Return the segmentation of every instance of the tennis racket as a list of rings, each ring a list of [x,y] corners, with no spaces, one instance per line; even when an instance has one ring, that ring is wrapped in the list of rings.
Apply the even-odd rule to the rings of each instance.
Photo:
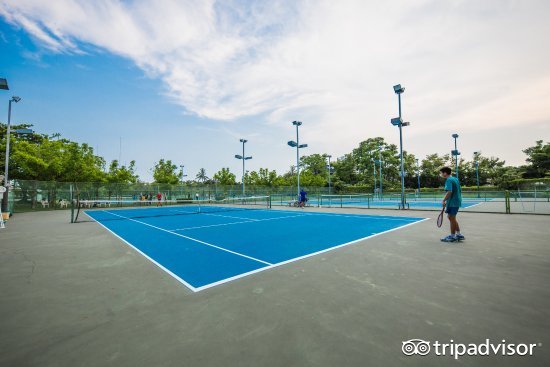
[[[444,215],[445,205],[443,205],[443,207],[437,219],[437,227],[441,227],[443,223],[443,219]]]

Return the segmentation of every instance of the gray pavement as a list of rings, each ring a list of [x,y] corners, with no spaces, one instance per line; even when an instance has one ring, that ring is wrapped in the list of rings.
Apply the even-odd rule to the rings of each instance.
[[[0,366],[427,366],[550,366],[550,216],[462,213],[459,218],[467,241],[457,245],[447,245],[438,241],[447,231],[435,227],[435,220],[429,220],[352,245],[295,262],[196,293],[189,290],[96,223],[69,224],[67,211],[17,214],[0,233]],[[427,356],[404,356],[401,343],[410,339],[460,343],[507,342],[536,344],[533,356],[463,356],[456,360],[451,356],[436,356],[433,348]],[[401,215],[399,211],[332,209],[336,212]],[[436,218],[437,213],[408,211],[404,215]],[[308,211],[331,211],[307,207]]]

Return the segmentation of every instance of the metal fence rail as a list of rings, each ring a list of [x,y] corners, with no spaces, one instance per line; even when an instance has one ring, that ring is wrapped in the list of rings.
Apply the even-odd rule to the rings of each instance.
[[[10,192],[8,209],[13,213],[32,211],[63,210],[70,208],[71,198],[77,197],[81,200],[140,200],[142,196],[152,198],[160,192],[166,200],[190,199],[217,200],[242,196],[242,186],[238,185],[227,186],[221,185],[192,185],[186,184],[174,185],[141,183],[131,184],[109,183],[73,183],[14,180]],[[473,212],[527,214],[550,214],[550,188],[538,186],[507,191],[503,190],[487,191],[462,191],[463,203],[462,211]],[[369,193],[357,193],[329,195],[327,187],[303,187],[308,194],[308,206],[338,208],[383,209],[399,210],[400,192],[385,192],[382,196]],[[247,186],[246,196],[271,196],[272,206],[290,206],[297,198],[296,187],[287,187]],[[411,191],[406,193],[406,209],[423,210],[440,210],[444,191],[441,189],[428,191]]]

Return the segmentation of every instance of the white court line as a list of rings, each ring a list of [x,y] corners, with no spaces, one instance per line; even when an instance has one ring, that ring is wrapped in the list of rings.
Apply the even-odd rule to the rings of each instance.
[[[224,215],[208,213],[209,212],[201,212],[200,214],[212,216],[222,217],[227,218],[236,219],[240,219],[252,221],[259,221],[256,219],[249,218],[243,217],[239,217]]]
[[[218,246],[184,235],[159,227],[137,220],[106,211],[106,213],[114,215],[138,223],[154,228],[158,230],[162,231],[181,237],[188,239],[192,241],[224,251],[230,253],[250,259],[264,264],[271,265],[273,264],[262,260],[246,255]]]
[[[237,224],[252,223],[267,221],[283,219],[289,218],[300,217],[306,216],[304,215],[295,215],[293,216],[286,216],[282,217],[270,218],[263,219],[251,221],[252,220],[247,220],[238,222],[234,222],[218,224],[200,226],[190,227],[175,229],[171,229],[171,231],[179,231],[195,229],[214,227],[221,226],[233,225]]]
[[[342,244],[327,248],[317,252],[311,253],[306,255],[283,261],[283,262],[272,264],[272,265],[235,276],[195,288],[195,292],[197,292],[238,279],[257,273],[264,271],[287,264],[323,253],[346,246],[354,244],[364,240],[384,234],[390,232],[413,225],[431,219],[429,218],[425,218],[412,223],[381,232],[365,237]]]
[[[184,280],[159,263],[145,253],[117,234],[107,227],[105,225],[89,215],[88,215],[86,211],[83,211],[87,216],[100,225],[116,237],[129,246],[163,270],[171,276],[194,292],[199,291],[195,287],[188,283]]]
[[[130,218],[115,214],[105,210],[101,210],[110,214],[134,221],[154,228],[210,246],[258,261],[269,265],[268,266],[244,273],[202,286],[198,287],[194,287],[151,258],[147,255],[115,233],[98,221],[93,218],[92,219],[98,223],[118,238],[130,246],[169,274],[192,291],[197,292],[238,279],[263,271],[307,258],[326,252],[357,243],[364,240],[403,228],[431,219],[425,218],[388,230],[370,235],[353,241],[327,248],[323,250],[274,264],[252,258],[248,256],[230,251],[214,245],[208,244],[202,241],[186,236]],[[358,217],[369,218],[384,218],[384,216],[364,215],[349,216],[349,215],[326,213],[302,213],[296,216],[308,215],[331,215],[356,218]],[[277,212],[297,213],[293,211],[277,210]],[[395,217],[389,217],[388,219],[397,218]],[[404,219],[411,219],[405,216]],[[262,211],[271,212],[267,210]]]

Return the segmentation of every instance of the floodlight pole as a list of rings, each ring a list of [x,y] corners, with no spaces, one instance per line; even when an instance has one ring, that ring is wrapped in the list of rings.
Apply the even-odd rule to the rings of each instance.
[[[456,177],[458,180],[459,176],[459,172],[458,167],[459,169],[458,156],[461,154],[458,152],[457,145],[457,139],[459,136],[459,135],[455,133],[456,134],[452,134],[452,136],[454,139],[454,144],[455,148],[452,152],[452,153],[455,157],[455,169]]]
[[[296,149],[297,157],[297,194],[299,198],[300,192],[300,173],[299,154],[299,127],[302,123],[298,121],[294,121],[293,123],[296,127],[297,143]]]
[[[383,190],[383,176],[382,169],[383,171],[382,162],[381,146],[379,146],[379,162],[378,160],[379,166],[379,172],[380,176],[379,181],[379,199],[382,200]]]
[[[300,148],[304,148],[308,146],[307,144],[301,144],[300,146],[299,139],[299,127],[303,123],[299,121],[293,121],[292,124],[296,126],[296,130],[297,140],[296,142],[292,141],[290,141],[287,143],[290,147],[294,148],[295,146],[296,150],[296,156],[297,162],[296,166],[297,170],[297,182],[298,196],[299,198],[300,192],[300,171],[299,150]]]
[[[329,196],[331,193],[331,162],[330,164],[331,155],[329,155],[327,156],[328,160],[328,180],[329,192]]]
[[[416,159],[417,166],[417,170],[418,186],[418,193],[420,196],[420,174],[419,159]]]
[[[372,162],[373,160],[373,172],[374,186],[374,190],[373,194],[375,198],[377,190],[376,173],[376,161],[373,157]]]
[[[401,98],[401,94],[406,90],[400,86],[402,85],[395,85],[394,88],[394,92],[398,95],[399,115],[399,123],[397,124],[399,128],[400,142],[400,163],[401,167],[400,171],[401,179],[401,209],[405,209],[405,201],[404,178],[404,172],[403,151],[402,130],[403,124],[402,117]]]
[[[242,195],[244,198],[245,194],[245,160],[252,159],[252,156],[248,157],[245,156],[245,143],[248,141],[245,139],[240,139],[240,143],[241,142],[243,146],[242,151],[242,156],[240,155],[235,155],[235,158],[240,159],[242,159],[243,168],[242,179]]]
[[[478,156],[479,152],[474,152],[475,163],[476,171],[477,191],[477,197],[480,198],[480,192],[479,175],[479,168],[478,170],[479,165]]]
[[[5,213],[8,212],[8,201],[9,187],[8,183],[9,181],[8,177],[9,169],[10,140],[11,115],[11,110],[12,102],[18,103],[22,99],[14,96],[9,100],[8,117],[6,139],[6,147],[5,164],[4,185],[6,190],[3,194],[3,198],[1,207],[1,211]]]

